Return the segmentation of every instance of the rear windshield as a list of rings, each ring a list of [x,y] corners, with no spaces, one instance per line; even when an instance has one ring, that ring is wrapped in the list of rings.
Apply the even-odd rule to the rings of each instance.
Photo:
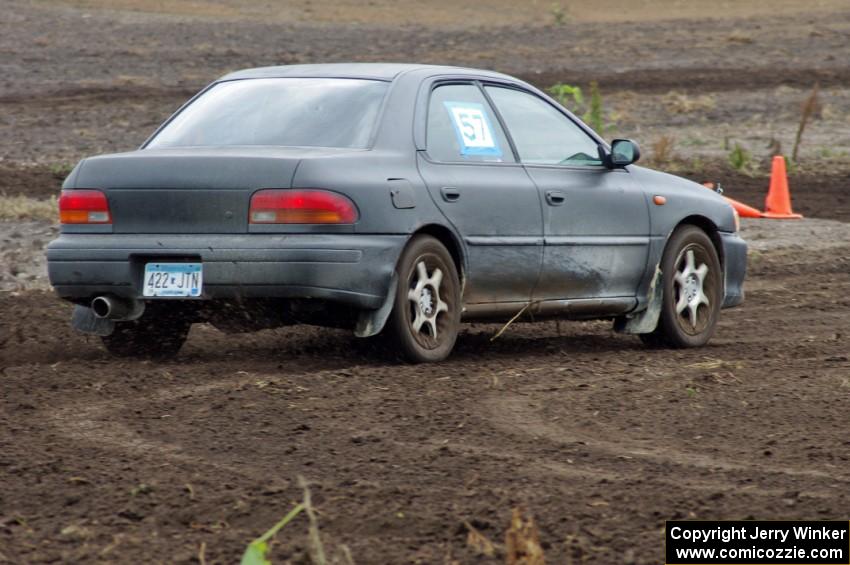
[[[196,146],[309,146],[355,148],[365,148],[369,142],[388,83],[373,80],[319,78],[272,78],[237,80],[216,84],[183,110],[157,134],[147,147],[154,148]]]

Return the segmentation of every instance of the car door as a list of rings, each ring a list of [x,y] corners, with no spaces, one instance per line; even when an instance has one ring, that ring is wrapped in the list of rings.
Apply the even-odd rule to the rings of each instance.
[[[522,166],[518,163],[500,122],[477,84],[472,81],[435,83],[429,94],[426,130],[426,150],[419,152],[418,161],[420,172],[434,201],[464,240],[467,256],[467,269],[464,295],[466,303],[528,302],[539,273],[542,259],[543,232],[541,206],[537,189]]]
[[[598,142],[553,104],[531,92],[506,86],[488,85],[485,89],[505,123],[520,159],[539,190],[544,206],[544,259],[540,279],[534,292],[534,300],[635,297],[647,265],[650,229],[649,211],[644,193],[626,169],[609,169],[603,166],[598,154]]]

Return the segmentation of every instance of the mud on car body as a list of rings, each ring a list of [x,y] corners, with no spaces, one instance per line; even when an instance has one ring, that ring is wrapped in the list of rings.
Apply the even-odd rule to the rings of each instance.
[[[209,322],[226,331],[245,331],[301,323],[351,328],[358,336],[386,335],[409,361],[440,361],[451,352],[462,320],[508,320],[524,308],[525,317],[606,318],[652,345],[700,346],[712,337],[721,308],[741,303],[747,255],[732,208],[717,194],[689,181],[634,165],[640,150],[628,139],[608,144],[572,114],[528,84],[503,74],[462,68],[387,64],[349,64],[268,67],[235,72],[211,84],[166,121],[138,151],[84,158],[66,179],[60,200],[61,234],[47,249],[50,280],[59,296],[76,304],[72,323],[80,330],[101,335],[108,350],[120,355],[169,355],[178,352],[193,322]]]

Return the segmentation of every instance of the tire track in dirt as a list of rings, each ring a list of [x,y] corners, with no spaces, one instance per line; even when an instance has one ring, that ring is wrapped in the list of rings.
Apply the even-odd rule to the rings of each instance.
[[[197,467],[210,466],[233,473],[259,479],[267,475],[264,470],[258,470],[250,463],[229,464],[214,460],[207,455],[196,455],[191,453],[191,449],[177,443],[166,442],[147,437],[141,437],[117,417],[118,413],[132,409],[144,412],[147,405],[159,401],[178,401],[223,391],[230,391],[261,382],[274,383],[283,380],[277,375],[237,371],[245,376],[208,382],[162,387],[153,391],[147,391],[147,396],[141,404],[134,398],[123,401],[113,399],[89,402],[82,407],[75,398],[66,405],[52,406],[41,410],[41,417],[52,425],[58,433],[74,441],[83,441],[93,445],[154,459],[167,458],[179,463]],[[321,379],[337,374],[338,369],[316,371],[306,371],[287,375],[289,379],[307,378]]]
[[[703,476],[675,474],[664,472],[653,473],[644,468],[613,471],[614,465],[606,466],[570,459],[565,463],[552,459],[550,453],[537,453],[534,449],[520,450],[505,447],[506,441],[497,446],[454,442],[450,444],[453,452],[480,457],[485,456],[492,461],[502,463],[504,467],[522,471],[524,476],[540,476],[546,479],[557,477],[563,479],[588,481],[597,483],[601,480],[611,483],[631,483],[639,476],[648,483],[673,489],[685,489],[710,494],[729,489],[733,482],[728,477],[710,478]],[[781,498],[786,495],[789,489],[785,487],[764,487],[757,485],[746,485],[745,489],[751,494],[766,498]],[[617,455],[620,467],[631,462],[635,465],[641,465],[645,460],[654,463],[662,462],[662,458],[654,457],[649,459],[630,451],[631,456]],[[423,449],[432,450],[441,448],[445,445],[438,442],[429,442],[424,445],[396,441],[396,445],[410,450]],[[834,492],[828,490],[806,489],[807,497],[827,500],[834,499]],[[610,455],[623,445],[614,443],[604,446]],[[599,447],[598,442],[593,446],[582,440],[578,440],[586,447]],[[740,466],[740,470],[752,471],[750,467]],[[517,431],[511,426],[511,436]],[[569,443],[561,437],[560,442]],[[540,437],[532,433],[536,440]]]
[[[715,67],[691,68],[638,69],[609,73],[595,69],[591,71],[565,69],[544,71],[537,73],[518,73],[518,77],[540,88],[547,88],[554,84],[565,82],[572,84],[587,85],[594,81],[607,92],[630,91],[646,94],[657,94],[671,91],[698,92],[756,91],[771,89],[781,86],[809,88],[817,82],[823,87],[844,86],[850,82],[850,68],[845,67],[824,69],[813,68],[779,69],[772,67],[729,68]]]
[[[620,431],[613,433],[602,426],[597,426],[597,432],[591,434],[583,433],[561,422],[557,424],[547,422],[537,410],[529,408],[528,397],[515,394],[502,394],[484,399],[481,403],[482,415],[503,432],[537,439],[541,438],[559,445],[572,446],[578,444],[594,452],[594,456],[611,457],[649,463],[654,465],[692,468],[712,472],[755,474],[762,476],[777,475],[815,479],[824,481],[850,483],[850,476],[837,475],[833,472],[773,465],[765,466],[740,463],[720,457],[668,447],[662,447],[638,438],[624,436]],[[713,484],[713,489],[729,487],[728,478]],[[758,490],[766,496],[776,496],[776,489]],[[818,495],[824,498],[832,496],[829,491],[821,491]],[[676,480],[673,484],[687,486]]]
[[[494,426],[500,435],[481,444],[474,440],[450,441],[451,449],[462,454],[484,456],[503,461],[509,468],[520,468],[530,475],[540,474],[580,480],[597,480],[603,478],[613,482],[629,482],[638,474],[653,483],[699,491],[714,492],[728,488],[737,474],[803,478],[834,482],[850,483],[850,477],[820,470],[744,464],[710,455],[663,447],[598,426],[593,434],[578,431],[563,422],[547,422],[538,409],[529,407],[529,396],[517,393],[502,392],[486,396],[478,403],[476,413]],[[254,386],[280,383],[284,380],[278,374],[239,371],[240,377],[222,379],[210,382],[164,386],[149,392],[142,404],[135,399],[124,402],[112,399],[93,402],[81,406],[76,401],[42,410],[41,415],[60,434],[73,441],[83,441],[93,445],[158,461],[164,459],[192,467],[212,467],[230,473],[257,479],[266,476],[267,471],[251,463],[227,463],[207,453],[193,453],[193,449],[176,442],[167,442],[136,433],[116,415],[130,409],[145,412],[148,405],[156,402],[215,397],[220,393]],[[534,449],[540,439],[559,445],[591,450],[591,461],[615,459],[610,465],[588,464],[584,461],[569,461],[569,452],[563,456],[568,462],[552,459],[551,451]],[[286,376],[287,382],[302,379],[320,383],[338,374],[338,369],[291,373]],[[437,441],[413,442],[391,438],[393,445],[407,451],[438,450],[446,444]],[[765,497],[778,497],[788,489],[749,485],[750,493]],[[511,442],[504,438],[518,436],[533,438],[524,449],[506,448]],[[670,473],[670,467],[723,473],[716,479],[688,472]],[[816,498],[831,498],[832,491],[808,487],[807,495]],[[372,422],[369,433],[393,433],[391,428]],[[187,413],[169,414],[176,423],[188,419]],[[367,367],[354,365],[345,370],[359,372]],[[495,438],[500,445],[490,445]]]
[[[850,67],[797,69],[753,68],[719,68],[640,69],[609,73],[596,69],[588,71],[567,68],[530,73],[513,73],[517,77],[543,90],[566,81],[572,84],[587,85],[594,81],[607,92],[628,91],[646,94],[666,93],[672,90],[687,92],[697,91],[701,93],[713,92],[770,90],[780,86],[808,88],[817,82],[823,88],[850,84]],[[21,94],[15,93],[0,96],[0,104],[8,107],[23,106],[30,108],[55,109],[70,105],[94,105],[117,101],[129,103],[139,100],[161,99],[164,104],[187,100],[205,86],[203,82],[190,86],[177,86],[161,84],[117,84],[109,83],[90,85],[70,83],[36,93]],[[209,77],[210,81],[218,77]]]
[[[138,100],[147,101],[154,99],[161,99],[163,104],[186,100],[197,93],[204,85],[200,84],[195,88],[189,88],[149,85],[119,85],[106,84],[99,86],[86,86],[70,85],[35,94],[26,95],[20,94],[11,94],[0,97],[0,105],[11,107],[20,106],[57,110],[64,106],[73,105],[95,105],[116,101],[131,103]]]

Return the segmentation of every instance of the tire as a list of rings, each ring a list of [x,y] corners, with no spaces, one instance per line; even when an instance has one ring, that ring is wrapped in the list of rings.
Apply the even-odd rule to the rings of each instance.
[[[387,321],[386,332],[405,360],[412,363],[436,362],[445,359],[453,349],[460,326],[461,302],[459,276],[453,260],[447,249],[432,236],[420,235],[413,238],[402,253],[396,268],[398,283],[394,307]]]
[[[677,229],[669,239],[661,261],[662,281],[662,307],[657,327],[652,333],[639,335],[643,342],[654,347],[687,348],[703,346],[710,340],[715,331],[723,299],[723,273],[714,244],[705,232],[696,226],[686,225]]]
[[[148,308],[142,318],[128,322],[117,322],[112,334],[102,337],[102,341],[105,347],[111,354],[122,357],[130,357],[156,359],[165,359],[175,357],[187,339],[192,323],[176,315],[170,315],[163,309]]]

